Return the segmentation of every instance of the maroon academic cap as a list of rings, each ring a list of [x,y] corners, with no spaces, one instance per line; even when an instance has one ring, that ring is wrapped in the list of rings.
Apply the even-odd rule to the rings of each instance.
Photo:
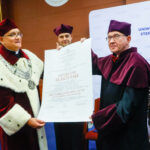
[[[5,19],[1,21],[0,24],[0,36],[2,36],[10,30],[16,28],[18,28],[13,21],[12,21],[8,19]]]
[[[115,20],[111,20],[110,23],[108,31],[108,33],[113,31],[117,31],[122,33],[127,36],[131,34],[131,24],[130,24],[126,22],[120,22]]]
[[[71,35],[73,28],[73,27],[69,25],[67,25],[61,24],[61,25],[57,27],[53,30],[54,32],[57,36],[61,33],[70,33]]]

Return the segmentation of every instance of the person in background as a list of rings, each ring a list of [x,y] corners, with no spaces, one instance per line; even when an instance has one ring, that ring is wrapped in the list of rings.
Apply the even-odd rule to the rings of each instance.
[[[99,132],[97,146],[98,150],[150,150],[148,139],[147,122],[147,108],[148,92],[148,88],[150,84],[150,66],[146,60],[138,53],[136,47],[130,47],[131,35],[131,24],[126,22],[122,22],[115,20],[111,20],[108,31],[107,39],[109,48],[112,54],[106,57],[98,58],[97,55],[92,52],[92,66],[94,75],[101,75],[102,77],[100,109],[98,112],[92,115],[92,119],[97,130]]]
[[[34,54],[28,50],[24,49],[21,49],[22,45],[22,39],[23,35],[19,28],[18,28],[14,22],[9,19],[5,19],[0,22],[0,44],[1,42],[0,51],[0,139],[2,150],[48,150],[47,145],[44,128],[45,122],[36,118],[39,111],[40,105],[39,95],[38,90],[39,81],[43,71],[43,62]]]
[[[57,27],[53,30],[54,32],[57,36],[56,49],[60,50],[61,48],[66,46],[70,44],[71,44],[72,40],[72,33],[73,27],[69,25],[66,25],[62,24],[58,27]]]
[[[56,140],[56,144],[57,150],[83,150],[84,148],[85,141],[84,140],[84,135],[83,131],[84,127],[84,123],[82,122],[77,122],[75,123],[54,123],[55,132]],[[67,25],[61,24],[61,25],[57,27],[54,30],[54,32],[57,36],[58,40],[56,44],[56,49],[60,50],[61,48],[66,46],[70,44],[71,44],[72,40],[72,33],[73,27],[69,25]]]

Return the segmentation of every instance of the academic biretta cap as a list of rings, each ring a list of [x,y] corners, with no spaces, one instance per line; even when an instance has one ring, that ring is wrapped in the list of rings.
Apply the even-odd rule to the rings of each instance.
[[[9,19],[5,19],[1,21],[0,24],[0,36],[2,36],[10,30],[15,28],[19,28],[15,25],[15,23]]]
[[[108,31],[108,33],[113,31],[117,31],[122,33],[127,36],[131,34],[131,24],[130,24],[126,22],[120,22],[115,20],[111,20],[110,23]]]
[[[73,27],[69,25],[67,25],[61,24],[61,25],[57,27],[53,30],[54,32],[57,36],[62,33],[70,33],[71,35],[73,28]]]

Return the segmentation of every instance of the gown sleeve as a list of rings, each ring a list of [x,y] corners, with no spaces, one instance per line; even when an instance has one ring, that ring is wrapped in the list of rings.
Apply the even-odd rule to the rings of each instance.
[[[122,97],[120,101],[116,103],[110,105],[100,110],[96,113],[92,115],[92,119],[96,128],[97,129],[98,129],[100,133],[105,134],[109,134],[112,132],[119,130],[127,124],[134,116],[136,112],[137,111],[141,108],[140,107],[144,101],[142,101],[146,98],[147,92],[147,88],[139,89],[132,88],[127,86]]]
[[[101,72],[98,66],[99,66],[99,62],[100,58],[98,58],[96,54],[92,51],[91,50],[92,62],[92,74],[95,75],[101,75]]]
[[[16,103],[15,102],[14,98],[13,93],[10,89],[2,87],[0,87],[0,125],[2,128],[6,133],[6,134],[11,135],[19,131],[27,122],[31,117],[31,115],[20,105]]]

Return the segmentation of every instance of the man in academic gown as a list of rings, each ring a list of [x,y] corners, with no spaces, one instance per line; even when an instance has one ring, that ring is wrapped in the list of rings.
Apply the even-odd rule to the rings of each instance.
[[[147,62],[137,51],[137,47],[130,47],[129,44],[131,40],[131,24],[124,22],[120,22],[115,20],[111,20],[108,31],[108,35],[107,38],[109,47],[112,54],[108,56],[102,58],[98,58],[97,55],[92,52],[93,74],[102,75],[101,96],[100,110],[96,113],[92,115],[92,118],[95,126],[99,133],[98,142],[98,150],[148,150],[150,149],[148,141],[147,120],[147,107],[148,91],[148,87],[150,84],[150,66]]]
[[[8,19],[4,19],[0,24],[0,44],[1,42],[0,51],[0,139],[2,150],[47,150],[47,143],[43,126],[46,124],[43,121],[36,118],[39,111],[40,106],[39,95],[37,87],[38,87],[40,78],[43,71],[43,62],[34,54],[28,50],[21,49],[22,43],[22,37],[23,35],[16,25],[12,21]]]
[[[78,122],[74,123],[54,123],[56,139],[56,144],[57,150],[83,150],[84,148],[85,141],[84,140],[84,135],[83,131],[84,127],[84,123],[82,122]],[[61,25],[57,27],[54,29],[54,33],[57,35],[58,39],[56,47],[59,50],[63,47],[68,45],[71,44],[72,40],[72,33],[73,27],[69,25],[67,25],[61,24]]]

